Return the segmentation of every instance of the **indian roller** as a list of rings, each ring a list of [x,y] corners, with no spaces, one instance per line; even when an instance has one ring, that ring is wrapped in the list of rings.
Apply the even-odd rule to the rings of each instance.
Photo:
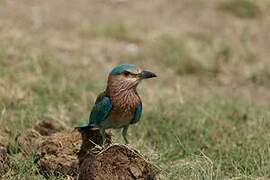
[[[134,65],[130,64],[120,64],[113,68],[108,77],[106,90],[99,94],[91,111],[88,125],[83,127],[99,128],[102,136],[103,144],[104,146],[106,140],[105,135],[105,129],[122,129],[122,135],[124,140],[126,144],[128,144],[127,133],[129,125],[137,123],[140,120],[142,112],[142,104],[140,96],[138,94],[136,89],[138,85],[142,80],[157,77],[155,74],[149,71],[145,71]]]

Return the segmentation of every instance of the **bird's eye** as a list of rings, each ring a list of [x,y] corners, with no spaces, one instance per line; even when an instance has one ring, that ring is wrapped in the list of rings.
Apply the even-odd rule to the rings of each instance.
[[[122,74],[124,74],[124,76],[129,76],[130,74],[130,73],[126,71]]]

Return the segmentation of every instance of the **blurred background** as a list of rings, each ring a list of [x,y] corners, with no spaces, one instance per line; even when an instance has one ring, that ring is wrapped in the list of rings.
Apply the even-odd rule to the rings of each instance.
[[[118,63],[132,63],[156,73],[160,77],[143,83],[138,89],[144,104],[144,110],[141,122],[129,129],[129,138],[132,145],[163,170],[160,179],[220,179],[237,178],[241,179],[256,178],[270,178],[270,148],[269,144],[270,132],[269,112],[270,88],[270,1],[266,0],[154,0],[150,1],[136,0],[48,0],[44,1],[32,0],[0,0],[0,136],[11,145],[12,167],[6,176],[7,179],[27,177],[42,180],[43,176],[35,174],[36,167],[31,156],[21,157],[14,141],[14,137],[30,128],[38,121],[45,120],[59,122],[70,128],[88,120],[89,112],[99,92],[105,89],[108,72]],[[123,142],[118,132],[113,130],[117,142]]]

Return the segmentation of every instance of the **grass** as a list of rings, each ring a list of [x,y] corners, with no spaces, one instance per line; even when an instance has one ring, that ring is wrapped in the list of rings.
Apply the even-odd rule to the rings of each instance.
[[[266,66],[265,68],[260,71],[255,73],[251,75],[250,80],[257,84],[264,86],[270,86],[270,72]]]
[[[128,42],[133,43],[140,43],[141,41],[141,39],[131,31],[130,32],[130,28],[127,25],[120,21],[116,21],[116,22],[111,23],[103,25],[104,24],[98,25],[100,26],[89,25],[85,25],[81,27],[80,33],[82,37],[102,37],[120,41]]]
[[[170,116],[166,115],[160,117],[160,113],[152,118],[156,125],[150,124],[149,134],[152,134],[152,144],[157,144],[156,151],[160,152],[159,162],[168,172],[180,170],[183,173],[178,173],[178,176],[172,175],[169,179],[185,179],[187,178],[208,179],[212,176],[215,180],[221,177],[232,177],[231,174],[240,175],[243,177],[252,177],[261,176],[269,174],[269,163],[269,147],[265,134],[267,130],[261,127],[269,127],[270,124],[265,119],[268,115],[263,112],[264,116],[258,119],[257,115],[262,113],[260,108],[256,109],[244,103],[240,103],[236,101],[226,100],[222,98],[214,98],[205,103],[199,102],[193,102],[182,107]],[[211,173],[209,173],[209,166],[212,165]],[[256,151],[259,146],[262,151]],[[158,131],[155,129],[162,129],[162,132]],[[152,114],[158,114],[155,110]],[[252,131],[257,128],[256,132]],[[146,119],[151,119],[151,116]],[[265,163],[262,163],[262,158]]]
[[[199,12],[197,2],[189,3],[178,1],[174,7],[158,0],[154,3],[141,3],[130,2],[106,4],[91,2],[91,6],[85,6],[88,2],[81,0],[76,5],[68,2],[65,6],[60,6],[54,1],[49,0],[46,4],[37,5],[36,12],[40,17],[41,28],[32,33],[32,16],[29,12],[29,6],[23,4],[3,3],[0,27],[0,71],[0,135],[8,138],[11,166],[4,179],[66,179],[66,177],[48,174],[44,177],[35,164],[35,155],[22,155],[15,141],[16,135],[23,133],[39,120],[60,121],[71,128],[87,120],[91,106],[99,92],[104,90],[108,73],[115,64],[125,62],[137,64],[156,73],[159,77],[152,81],[143,82],[137,89],[143,100],[144,109],[141,121],[129,129],[128,138],[134,147],[162,170],[160,179],[270,179],[269,106],[269,72],[266,68],[262,71],[261,67],[268,67],[268,43],[264,44],[268,25],[266,19],[264,23],[247,21],[229,16],[225,17],[217,11],[223,9],[237,16],[250,18],[264,15],[253,1],[243,0],[222,2],[222,8],[217,10],[212,5],[213,1],[205,1]],[[118,143],[123,141],[118,131],[112,131]],[[131,43],[137,51],[128,52],[126,46]],[[56,7],[60,20],[55,18],[56,13],[50,10]],[[136,27],[137,22],[143,27],[147,27],[147,31]],[[180,9],[183,2],[186,11]],[[105,8],[97,13],[94,9]],[[58,48],[61,43],[67,48]],[[93,21],[95,26],[89,26]],[[218,6],[221,2],[214,2]],[[19,22],[17,17],[22,17]],[[8,32],[5,28],[11,28]]]
[[[156,45],[151,50],[150,55],[154,59],[158,61],[163,63],[166,66],[173,68],[179,75],[186,74],[190,74],[199,73],[207,71],[207,67],[196,57],[196,52],[194,54],[194,51],[196,51],[205,52],[204,48],[208,48],[207,46],[209,45],[207,41],[203,41],[204,39],[201,41],[197,39],[193,39],[189,38],[188,39],[180,38],[175,38],[168,36],[163,36],[155,43]]]
[[[267,129],[270,125],[267,120],[270,114],[266,112],[268,107],[255,107],[239,100],[228,100],[223,97],[213,97],[204,101],[197,101],[187,102],[181,106],[174,105],[165,107],[161,104],[146,114],[143,122],[142,122],[138,132],[146,132],[142,135],[135,132],[135,136],[134,140],[139,137],[145,140],[149,146],[153,148],[156,153],[154,160],[167,174],[169,179],[219,179],[237,177],[260,177],[269,175],[269,143],[267,143]]]
[[[197,33],[185,33],[187,34],[173,36],[168,34],[163,34],[152,42],[146,45],[144,51],[141,52],[135,55],[131,55],[123,58],[136,63],[142,61],[145,59],[154,63],[158,63],[160,66],[164,66],[174,70],[177,75],[181,76],[190,75],[211,76],[220,72],[222,68],[219,67],[230,62],[233,55],[233,51],[231,45],[221,42],[214,42],[212,38],[205,34]]]
[[[251,0],[236,0],[238,1],[233,0],[229,0],[227,1],[223,1],[225,2],[221,3],[219,7],[223,10],[228,12],[238,17],[243,18],[253,18],[258,17],[261,13],[261,11],[259,7],[256,3],[255,1]]]

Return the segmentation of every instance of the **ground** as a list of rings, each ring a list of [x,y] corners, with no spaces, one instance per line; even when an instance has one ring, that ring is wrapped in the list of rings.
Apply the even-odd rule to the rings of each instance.
[[[157,74],[158,78],[141,83],[138,90],[142,98],[144,109],[141,121],[129,130],[128,137],[132,145],[136,149],[162,170],[160,179],[270,179],[270,120],[270,93],[270,53],[269,49],[270,37],[270,2],[266,0],[204,0],[155,0],[151,1],[111,0],[49,0],[45,1],[27,0],[0,0],[0,120],[1,124],[0,131],[4,144],[9,144],[8,151],[10,158],[10,170],[4,175],[5,179],[45,179],[42,175],[36,172],[35,155],[21,156],[15,138],[37,122],[45,120],[57,122],[66,127],[71,128],[87,121],[90,109],[96,97],[105,87],[108,72],[118,63],[134,63]],[[123,142],[119,132],[112,131],[116,142]],[[66,178],[61,176],[50,175],[49,179]]]

